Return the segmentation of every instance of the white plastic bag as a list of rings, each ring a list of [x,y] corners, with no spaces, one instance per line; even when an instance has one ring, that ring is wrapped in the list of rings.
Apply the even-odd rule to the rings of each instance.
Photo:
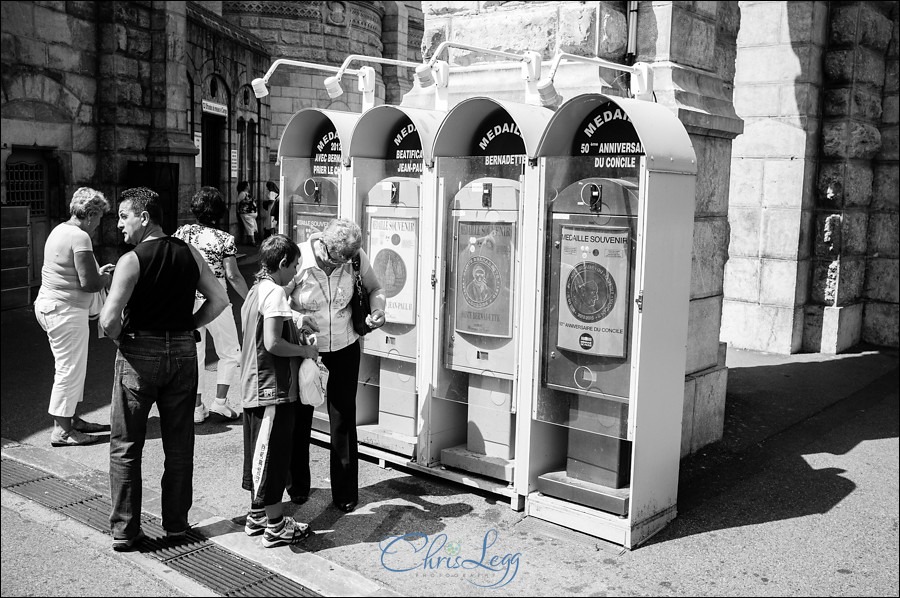
[[[325,397],[325,384],[323,380],[322,372],[324,371],[324,379],[327,383],[328,370],[321,364],[321,360],[314,361],[310,359],[304,359],[300,365],[299,376],[299,387],[300,399],[303,404],[317,407],[324,403]]]

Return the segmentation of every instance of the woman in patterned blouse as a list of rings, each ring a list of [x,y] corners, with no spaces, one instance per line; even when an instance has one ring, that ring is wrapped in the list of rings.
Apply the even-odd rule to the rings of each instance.
[[[223,311],[215,320],[199,330],[201,339],[197,346],[198,386],[194,416],[194,423],[202,423],[211,411],[227,419],[235,419],[239,416],[227,403],[227,394],[240,359],[240,346],[233,312],[230,308]],[[197,248],[222,286],[227,289],[226,279],[243,300],[248,292],[248,287],[237,265],[235,240],[232,235],[214,228],[226,211],[225,203],[219,190],[213,187],[203,187],[192,197],[191,210],[199,223],[180,226],[173,236],[183,240]],[[218,357],[216,398],[206,408],[202,402],[203,374],[205,368],[206,344],[206,330],[212,337]],[[198,292],[195,302],[195,310],[202,304],[203,298]]]

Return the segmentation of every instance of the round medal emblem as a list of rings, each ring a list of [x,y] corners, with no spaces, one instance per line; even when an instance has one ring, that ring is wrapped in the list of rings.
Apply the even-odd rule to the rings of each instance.
[[[372,265],[378,279],[381,283],[383,287],[387,298],[391,298],[399,294],[405,285],[407,280],[407,270],[406,265],[401,256],[396,252],[391,249],[381,249],[374,258]]]
[[[462,275],[463,285],[462,289],[463,295],[467,303],[474,308],[482,309],[492,304],[497,298],[500,292],[501,282],[499,270],[492,260],[484,256],[473,256],[466,263]]]
[[[583,262],[576,265],[568,277],[566,284],[566,295],[567,305],[572,315],[580,321],[589,323],[596,322],[606,317],[614,307],[617,299],[617,290],[615,281],[608,271],[600,264],[593,262]]]

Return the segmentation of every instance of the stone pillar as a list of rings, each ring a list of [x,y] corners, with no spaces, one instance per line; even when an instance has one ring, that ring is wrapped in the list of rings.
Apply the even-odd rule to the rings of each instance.
[[[827,2],[740,2],[741,26],[737,41],[737,60],[734,95],[736,112],[745,120],[745,132],[734,141],[729,218],[731,228],[730,255],[725,274],[725,294],[722,339],[732,347],[787,354],[800,351],[803,333],[803,310],[808,297],[812,211],[812,190],[816,174],[820,123],[821,59],[827,35]]]
[[[417,2],[389,2],[382,2],[385,12],[382,23],[383,58],[414,62],[421,61],[421,44],[424,26],[421,9],[417,7]],[[413,84],[413,69],[407,66],[383,65],[382,71],[385,87],[385,103],[396,105],[402,101],[403,95],[409,91]]]
[[[863,317],[862,338],[864,342],[885,346],[897,347],[900,336],[900,309],[898,305],[900,289],[898,259],[900,252],[898,205],[898,188],[900,184],[900,166],[898,162],[898,86],[900,75],[898,65],[898,6],[891,7],[892,34],[885,60],[885,69],[880,130],[882,146],[873,163],[873,197],[869,209],[867,260],[867,273],[864,293],[865,303]]]
[[[729,224],[728,219],[732,141],[743,129],[743,124],[733,110],[731,85],[735,75],[736,35],[742,20],[736,4],[731,2],[663,3],[643,3],[639,4],[637,60],[653,63],[656,100],[671,109],[684,124],[691,138],[698,162],[692,257],[692,271],[682,439],[682,457],[722,438],[727,383],[726,348],[721,340],[724,268],[728,257]]]
[[[821,143],[821,160],[815,196],[813,262],[810,304],[807,308],[804,335],[804,350],[839,353],[861,341],[868,246],[869,212],[873,195],[873,160],[881,150],[882,96],[885,79],[885,57],[891,37],[892,23],[881,2],[850,2],[832,6],[829,21],[829,44],[824,61],[825,77],[824,118]],[[873,295],[882,286],[873,280]]]
[[[182,1],[165,1],[157,0],[152,3],[150,19],[151,71],[150,102],[151,133],[147,147],[148,162],[177,163],[179,168],[176,203],[180,212],[177,216],[178,220],[190,220],[189,201],[177,201],[177,199],[191,197],[196,189],[196,174],[194,159],[198,152],[188,131],[187,112],[191,108],[189,95],[184,91],[186,71],[186,34],[187,30],[186,3]]]

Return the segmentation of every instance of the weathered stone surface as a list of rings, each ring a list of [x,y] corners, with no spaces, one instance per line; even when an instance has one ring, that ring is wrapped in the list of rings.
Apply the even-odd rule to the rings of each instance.
[[[475,17],[454,17],[451,33],[451,40],[464,44],[509,52],[520,53],[527,49],[538,52],[546,58],[553,55],[558,27],[555,6],[539,5],[530,6],[514,11],[485,12]],[[468,65],[476,63],[497,61],[499,57],[462,49],[450,49],[451,64]]]
[[[785,160],[767,160],[765,166],[763,188],[763,201],[765,207],[800,207],[803,201],[807,164],[800,160]]]
[[[715,137],[697,135],[692,138],[692,142],[697,160],[695,216],[718,215],[724,217],[728,209],[728,195],[731,160],[731,140]]]
[[[872,257],[891,258],[900,257],[900,216],[895,212],[869,212],[867,240],[867,254]]]
[[[708,70],[712,70],[715,63],[716,28],[715,21],[699,17],[695,14],[675,5],[672,10],[671,53],[670,59],[680,64]]]
[[[900,268],[898,268],[898,258],[868,258],[867,263],[867,270],[865,290],[865,298],[869,300],[896,303],[900,302]]]
[[[851,113],[851,102],[852,88],[848,87],[843,87],[839,88],[829,89],[824,92],[824,114],[828,116],[849,116]]]
[[[898,127],[894,125],[892,126],[883,126],[881,130],[881,148],[877,155],[877,159],[896,161],[900,158],[900,138],[898,138]]]
[[[857,302],[861,298],[864,286],[865,276],[865,258],[843,258],[830,261],[814,261],[813,278],[811,288],[811,300],[815,302],[829,306],[842,306]]]
[[[898,106],[898,95],[892,95],[888,96],[886,95],[883,99],[883,103],[882,122],[886,124],[897,124],[900,119],[900,106]]]
[[[861,8],[859,28],[859,44],[880,53],[887,51],[891,39],[893,27],[890,18],[863,4]]]
[[[824,71],[826,79],[832,84],[846,84],[867,85],[880,89],[884,82],[885,66],[883,56],[862,48],[842,50],[830,50],[825,53]]]
[[[861,338],[863,306],[860,302],[856,304],[840,307],[824,307],[823,314],[820,352],[828,354],[839,354],[858,344]]]
[[[806,264],[791,260],[760,259],[760,268],[759,303],[770,305],[790,307],[804,304],[805,294],[801,295],[800,289],[805,287],[808,280]]]
[[[596,22],[598,10],[594,5],[570,4],[563,3],[559,7],[559,27],[556,45],[556,51],[588,56],[593,55],[596,39]],[[619,15],[624,24],[624,16],[603,6],[604,13],[614,13],[604,15],[605,19],[614,23],[613,15]],[[615,39],[617,33],[613,30],[607,35],[601,23],[601,35],[605,38],[612,37],[618,44],[622,43]]]
[[[624,13],[609,6],[608,3],[600,2],[598,6],[600,38],[597,42],[597,56],[616,61],[625,51],[627,43],[627,18]],[[567,19],[560,8],[560,34],[559,48],[563,49],[563,26],[567,23]],[[590,44],[590,37],[585,43],[589,52]]]
[[[732,207],[729,211],[728,220],[731,232],[729,250],[729,255],[733,257],[758,257],[760,250],[760,210],[756,208]]]
[[[833,121],[828,120],[823,123],[822,132],[822,149],[825,156],[833,158],[852,158],[870,160],[876,155],[881,147],[881,135],[878,129],[871,125],[859,122]]]
[[[870,302],[865,305],[863,322],[862,339],[866,342],[882,346],[898,347],[898,338],[900,338],[900,306],[896,303],[884,303]]]
[[[728,258],[729,228],[727,220],[723,217],[697,219],[694,224],[691,281],[691,299],[722,294],[724,267]]]
[[[52,10],[39,6],[34,6],[34,12],[35,32],[37,37],[42,40],[53,43],[68,45],[72,45],[72,37],[71,30],[69,26],[69,17],[63,12]]]
[[[715,368],[696,377],[696,381],[691,440],[691,451],[696,452],[705,446],[721,439],[723,434],[726,398],[727,370],[724,366]]]
[[[725,265],[724,286],[724,295],[727,300],[735,300],[749,302],[759,302],[760,298],[759,293],[760,276],[759,278],[760,259],[754,258],[730,257]]]
[[[741,156],[746,158],[791,157],[798,158],[815,156],[817,148],[815,131],[818,126],[818,120],[810,118],[772,118],[758,119],[746,118],[744,132],[735,139],[732,150],[734,156]]]
[[[876,163],[873,172],[873,200],[870,205],[872,210],[886,210],[895,212],[900,210],[900,196],[897,191],[900,186],[900,166],[896,163]]]
[[[718,351],[719,329],[722,318],[722,296],[714,296],[690,301],[689,309],[688,337],[686,360],[686,373],[693,373],[715,365]]]
[[[760,257],[787,259],[797,259],[799,247],[801,212],[800,208],[794,209],[769,208],[763,210],[761,220]]]
[[[866,206],[870,204],[872,196],[873,184],[873,173],[870,164],[866,162],[853,161],[846,164],[845,175],[844,205],[848,207],[859,206]]]
[[[822,207],[831,208],[842,206],[844,201],[844,185],[846,162],[825,162],[820,165],[817,181],[816,194],[817,204]]]
[[[794,115],[818,117],[821,113],[820,98],[820,86],[816,84],[806,83],[799,83],[793,85],[782,87],[780,95],[781,101],[779,114],[783,116],[790,116]]]
[[[691,376],[685,377],[683,404],[683,413],[681,422],[682,428],[680,458],[683,458],[691,454],[691,444],[693,425],[693,414],[696,391],[696,380]]]
[[[753,158],[733,157],[731,164],[730,189],[729,187],[728,202],[730,207],[760,207],[762,203],[762,191],[763,187],[762,180],[764,169],[766,163],[764,159]]]
[[[783,103],[781,96],[782,91],[785,86],[781,83],[769,84],[743,85],[734,93],[734,104],[735,112],[741,117],[773,117],[798,114],[796,107],[785,115],[782,111]],[[792,101],[794,97],[786,89],[785,93]]]
[[[474,1],[450,1],[426,0],[422,2],[422,10],[425,15],[430,16],[462,15],[469,14],[476,14],[479,10],[479,3]]]
[[[789,2],[781,5],[784,16],[781,27],[781,42],[787,44],[794,44],[809,43],[819,45],[824,45],[827,34],[827,2]]]
[[[2,2],[0,5],[0,21],[9,24],[15,24],[16,34],[26,38],[34,37],[34,5],[30,2]]]
[[[841,252],[842,256],[865,255],[867,244],[868,222],[868,213],[864,210],[845,210],[842,215],[842,233]]]
[[[742,49],[752,46],[771,46],[779,43],[782,36],[782,23],[785,13],[784,7],[776,3],[766,2],[758,2],[756,3],[746,3],[740,9],[739,21],[741,25],[737,33],[737,43]],[[807,4],[803,1],[798,4]]]
[[[423,58],[430,59],[441,43],[448,40],[449,36],[449,21],[433,20],[430,19],[422,40],[422,50]],[[446,56],[441,56],[440,59],[445,60]]]
[[[723,304],[721,339],[728,343],[730,347],[784,354],[791,354],[800,349],[802,337],[802,307],[787,307],[760,305],[761,304],[726,300]]]

